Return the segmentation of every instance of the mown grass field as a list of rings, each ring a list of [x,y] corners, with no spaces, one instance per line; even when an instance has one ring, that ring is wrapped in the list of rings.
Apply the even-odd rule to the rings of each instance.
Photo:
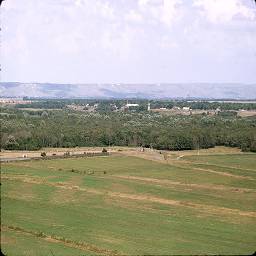
[[[105,157],[13,162],[1,164],[1,194],[2,218],[1,243],[2,251],[7,255],[143,255],[148,254],[155,255],[228,254],[233,255],[252,254],[256,249],[256,154],[235,154],[223,155],[211,154],[184,156],[178,160],[164,161],[155,161],[148,159],[142,159],[144,153],[138,153],[138,157],[121,154]]]

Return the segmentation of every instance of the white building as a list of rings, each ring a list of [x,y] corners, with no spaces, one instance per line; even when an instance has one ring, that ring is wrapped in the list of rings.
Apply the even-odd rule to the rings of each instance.
[[[136,104],[128,103],[124,106],[128,108],[131,107],[138,107],[139,105],[140,104]]]

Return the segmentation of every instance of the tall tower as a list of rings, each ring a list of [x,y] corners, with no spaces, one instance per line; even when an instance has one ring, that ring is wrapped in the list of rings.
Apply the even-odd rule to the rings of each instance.
[[[150,111],[150,102],[148,102],[148,106],[147,110]]]

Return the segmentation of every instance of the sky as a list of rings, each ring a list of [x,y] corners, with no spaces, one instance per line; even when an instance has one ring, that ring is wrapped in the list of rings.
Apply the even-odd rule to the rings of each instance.
[[[200,82],[219,83],[256,83],[256,5],[254,0],[43,0],[5,0],[1,7],[1,81],[68,83],[196,83]]]

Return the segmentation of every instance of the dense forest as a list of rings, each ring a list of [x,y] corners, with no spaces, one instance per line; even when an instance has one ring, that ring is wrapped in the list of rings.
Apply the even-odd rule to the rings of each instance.
[[[114,145],[123,146],[135,146],[152,147],[157,149],[178,150],[204,148],[209,148],[218,145],[222,145],[234,147],[239,147],[244,151],[251,151],[256,152],[256,117],[244,118],[229,115],[225,116],[218,115],[214,116],[201,115],[193,116],[168,116],[150,112],[143,111],[137,112],[115,112],[107,111],[102,103],[102,107],[99,111],[91,113],[72,111],[64,108],[61,110],[36,110],[31,111],[14,108],[1,108],[1,148],[6,149],[13,149],[32,150],[44,147],[108,146]],[[54,101],[49,108],[54,108]]]

